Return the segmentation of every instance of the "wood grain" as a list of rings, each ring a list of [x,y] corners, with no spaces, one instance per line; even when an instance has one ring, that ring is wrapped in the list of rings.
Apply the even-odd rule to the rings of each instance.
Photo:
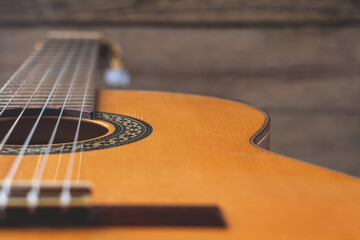
[[[193,95],[127,91],[101,91],[99,97],[98,110],[123,114],[141,119],[152,125],[153,133],[143,140],[124,146],[82,153],[81,180],[90,180],[94,185],[94,204],[167,205],[202,205],[211,204],[219,206],[224,215],[228,227],[224,229],[199,228],[117,228],[113,227],[90,229],[21,229],[21,239],[119,239],[165,239],[355,239],[360,233],[358,226],[360,219],[360,187],[359,180],[291,159],[258,149],[249,142],[250,137],[263,125],[265,118],[261,112],[246,105],[224,100]],[[30,179],[37,160],[37,156],[26,156],[15,179]],[[44,179],[52,179],[58,158],[56,154],[49,158]],[[0,232],[3,239],[19,239],[19,229],[5,229]],[[3,165],[0,174],[2,178],[14,156],[4,156],[0,156]],[[63,176],[67,160],[64,153],[59,176]],[[79,154],[76,154],[75,173],[78,166]]]
[[[150,24],[203,25],[217,25],[264,26],[279,25],[288,26],[320,24],[326,25],[347,24],[358,24],[360,19],[359,6],[359,1],[323,0],[314,2],[310,0],[303,1],[279,0],[243,1],[231,0],[224,1],[218,0],[183,0],[177,1],[163,0],[141,1],[132,0],[118,1],[112,0],[108,1],[62,0],[53,1],[49,0],[22,0],[18,1],[4,0],[0,4],[0,20],[2,25],[18,23],[19,24],[58,23],[92,23],[121,24]]]

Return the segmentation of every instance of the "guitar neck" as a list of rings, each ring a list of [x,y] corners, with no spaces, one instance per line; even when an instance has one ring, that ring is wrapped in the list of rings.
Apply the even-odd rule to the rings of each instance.
[[[43,111],[43,115],[58,115],[59,111],[63,110],[63,116],[79,116],[81,113],[84,118],[91,118],[94,109],[95,91],[95,81],[97,74],[97,63],[99,52],[99,34],[92,32],[49,32],[47,40],[36,50],[27,59],[19,68],[3,87],[0,91],[0,106],[1,116],[17,116],[20,112],[24,110],[24,116],[37,114]]]

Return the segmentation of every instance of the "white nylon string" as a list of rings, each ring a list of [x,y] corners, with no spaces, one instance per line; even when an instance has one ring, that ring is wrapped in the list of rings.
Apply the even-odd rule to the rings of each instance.
[[[25,80],[16,91],[8,101],[5,105],[3,109],[0,112],[0,117],[3,113],[7,108],[12,101],[17,95],[19,92],[23,87],[26,83],[28,78],[25,79]],[[29,75],[30,76],[32,76],[31,72]],[[33,68],[33,70],[35,69],[37,68]]]
[[[47,69],[47,70],[38,84],[35,90],[30,97],[26,104],[23,108],[21,112],[16,119],[9,130],[0,143],[0,150],[2,150],[8,139],[18,123],[28,106],[35,95],[43,83],[47,78],[52,68]],[[0,202],[0,207],[1,205],[1,201]],[[1,200],[1,197],[0,199]]]
[[[33,176],[33,179],[35,177],[35,173],[36,173],[40,165],[41,159],[41,157],[44,151],[45,151],[45,147],[42,147],[40,154],[38,158],[37,164],[36,165],[35,172]]]
[[[22,116],[30,103],[44,82],[47,78],[50,72],[56,64],[57,58],[54,58],[50,66],[43,75],[36,88],[30,97],[20,113],[6,134],[3,138],[0,143],[0,150],[2,150],[8,139],[12,133]],[[32,69],[32,71],[28,74],[33,78],[31,78],[32,80],[35,76],[35,70],[37,73],[39,66],[39,65]],[[25,80],[26,81],[28,80],[28,76]],[[5,110],[6,106],[5,107],[1,113]],[[9,103],[8,101],[8,103],[7,106]]]
[[[64,148],[64,145],[62,145],[60,152],[58,155],[59,155],[57,163],[57,165],[54,176],[53,181],[56,181],[58,174],[61,162],[62,153]]]
[[[34,52],[24,61],[24,62],[16,71],[2,87],[1,86],[0,93],[2,93],[9,84],[26,68],[38,54],[40,52],[38,51]]]
[[[44,171],[49,155],[50,151],[56,135],[58,127],[66,105],[68,100],[70,96],[71,91],[77,77],[80,69],[84,60],[86,51],[88,48],[89,42],[83,48],[80,54],[81,58],[77,63],[73,74],[71,80],[68,91],[63,103],[61,110],[49,141],[45,149],[39,168],[35,171],[35,175],[32,181],[31,189],[27,195],[27,200],[29,208],[33,209],[37,207],[39,200],[39,196],[41,181]]]
[[[67,57],[66,61],[63,66],[58,76],[48,97],[35,123],[20,150],[20,151],[12,165],[6,177],[3,182],[3,186],[0,191],[0,209],[2,209],[6,207],[8,202],[9,194],[11,189],[11,185],[16,172],[19,166],[32,137],[42,116],[59,82],[62,78],[68,65],[74,54],[76,48],[74,47],[70,52]],[[77,46],[77,41],[76,44]]]
[[[77,175],[76,181],[79,182],[80,180],[80,176],[82,163],[83,147],[84,143],[82,143],[80,148],[80,152],[79,161]]]
[[[0,90],[0,95],[13,80],[17,78],[20,74],[29,64],[31,62],[33,63],[33,67],[29,74],[27,75],[25,79],[16,91],[8,101],[4,107],[0,112],[0,117],[12,101],[17,95],[20,91],[25,85],[29,79],[32,80],[38,71],[40,66],[39,63],[38,65],[39,59],[36,60],[38,61],[33,60],[37,57],[39,58],[40,52],[41,51],[36,51],[28,57],[28,58],[20,67],[10,78]]]
[[[71,195],[70,191],[72,174],[73,170],[75,155],[79,134],[83,111],[84,111],[84,107],[90,82],[91,79],[94,73],[93,72],[95,68],[96,60],[96,54],[98,51],[98,45],[96,44],[91,54],[93,57],[90,64],[89,69],[86,80],[86,86],[85,86],[83,98],[82,105],[77,125],[77,127],[70,155],[69,160],[66,171],[65,176],[63,183],[62,191],[60,197],[60,205],[64,208],[68,207],[71,201]]]

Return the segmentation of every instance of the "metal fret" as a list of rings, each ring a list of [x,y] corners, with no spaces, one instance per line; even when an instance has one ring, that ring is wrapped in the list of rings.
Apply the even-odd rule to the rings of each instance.
[[[6,106],[5,111],[9,110],[22,108],[26,103],[34,92],[39,80],[49,68],[51,62],[56,61],[48,77],[34,96],[29,105],[29,108],[40,108],[44,106],[45,102],[64,63],[66,54],[63,51],[75,51],[74,58],[70,60],[63,77],[56,87],[53,95],[48,104],[48,108],[58,108],[62,106],[65,100],[66,95],[68,91],[71,77],[75,70],[75,64],[82,58],[86,58],[82,62],[76,78],[71,89],[69,98],[64,108],[71,108],[71,110],[81,110],[86,79],[88,72],[97,69],[90,69],[90,63],[98,58],[97,51],[88,51],[82,54],[79,47],[75,48],[73,43],[78,43],[78,45],[89,44],[91,50],[98,49],[99,43],[99,34],[91,32],[50,32],[47,39],[37,54],[14,78],[3,90],[0,94],[0,111]],[[95,90],[95,76],[92,76],[88,93],[85,99],[84,112],[93,112],[94,108]],[[35,67],[36,69],[35,73],[30,74]]]

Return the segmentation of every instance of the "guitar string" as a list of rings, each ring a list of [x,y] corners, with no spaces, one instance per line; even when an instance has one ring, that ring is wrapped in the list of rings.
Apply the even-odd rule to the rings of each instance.
[[[54,59],[51,64],[51,65],[43,75],[36,88],[24,106],[22,110],[6,134],[3,138],[0,143],[0,151],[3,149],[8,139],[17,125],[25,111],[29,105],[33,98],[36,94],[46,79],[49,74],[51,69],[53,68],[55,64],[58,59],[54,58]]]
[[[54,176],[52,180],[52,181],[56,181],[59,171],[61,163],[62,157],[62,153],[64,149],[64,145],[62,145],[62,146],[58,155],[59,155],[57,162],[57,164]]]
[[[1,88],[0,90],[0,94],[2,94],[7,88],[12,86],[9,84],[16,84],[16,80],[20,78],[24,73],[25,75],[25,70],[26,70],[31,67],[32,70],[36,64],[37,66],[40,62],[45,56],[41,56],[45,53],[47,53],[50,51],[44,51],[45,49],[52,48],[54,43],[47,41],[43,43],[43,47],[39,49],[34,50],[34,51],[20,66],[15,72],[6,82]]]
[[[40,57],[44,52],[39,50],[30,56],[28,60],[32,63],[32,69],[25,79],[16,91],[7,102],[3,108],[0,112],[0,117],[4,113],[7,108],[12,101],[17,95],[20,91],[25,85],[29,79],[33,79],[35,75],[34,73],[36,73],[39,69],[39,61]],[[24,71],[27,66],[30,66],[29,62],[26,60],[14,74],[10,78],[2,88],[1,88],[0,92],[0,96],[2,95],[1,94],[10,83],[15,79],[20,77],[22,73],[20,72]],[[47,44],[48,43],[45,43],[43,48],[45,48]],[[37,61],[34,60],[36,59]]]
[[[23,87],[26,83],[27,82],[26,79],[28,79],[27,77],[25,80],[11,97],[7,102],[3,108],[0,112],[0,116],[2,116],[3,112],[5,112],[5,111],[14,98],[16,97],[19,92]],[[29,75],[31,76],[32,74],[30,73]]]
[[[80,180],[80,174],[81,170],[82,162],[83,149],[84,141],[81,145],[80,150],[79,162],[78,166],[77,177],[76,179],[78,179],[75,181],[79,182]]]
[[[71,193],[70,193],[72,173],[74,164],[74,161],[79,134],[82,117],[84,109],[85,102],[90,83],[90,79],[91,80],[94,73],[92,72],[94,71],[97,58],[96,54],[98,51],[98,44],[95,44],[95,47],[94,47],[91,55],[92,57],[90,64],[89,69],[87,76],[86,81],[82,103],[80,114],[78,120],[76,131],[70,155],[69,160],[66,171],[64,180],[63,182],[62,191],[60,195],[60,205],[64,208],[68,207],[71,202]]]
[[[61,110],[54,128],[50,139],[47,145],[46,153],[44,157],[48,156],[52,145],[55,138],[60,121],[61,118],[67,102],[70,96],[71,91],[79,72],[80,68],[85,57],[85,55],[83,55],[81,59],[78,62],[72,77],[71,79],[72,79],[66,96],[63,103]],[[82,53],[86,52],[86,48],[84,48],[82,52]],[[45,165],[46,163],[46,158],[45,160]],[[38,173],[41,174],[41,173],[42,172]]]
[[[38,159],[35,170],[33,177],[34,179],[35,175],[35,174],[40,165],[41,159],[42,154],[41,156],[41,154],[45,151],[45,147],[42,147],[40,154],[38,158]]]
[[[8,196],[9,192],[10,192],[13,175],[15,175],[16,169],[13,171],[11,170],[15,167],[17,168],[16,164],[18,165],[20,164],[19,159],[19,157],[20,153],[19,153],[11,168],[6,177],[3,181],[3,185],[1,189],[0,190],[0,209],[2,209],[7,206]],[[62,59],[60,58],[54,58],[50,66],[47,70],[38,84],[38,85],[35,91],[32,96],[37,92],[39,88],[45,80],[50,72],[54,66],[57,60]],[[15,127],[22,114],[25,110],[29,102],[31,101],[32,97],[31,97],[28,102],[26,106],[23,109],[21,114],[20,115],[14,123],[11,130],[12,131]],[[4,139],[1,144],[2,144],[1,148],[4,148],[3,147],[6,142],[6,138],[4,142]]]
[[[10,104],[25,85],[29,79],[32,80],[36,74],[40,69],[39,69],[41,65],[40,66],[41,59],[46,51],[42,51],[45,50],[43,49],[50,48],[52,44],[48,42],[45,42],[42,48],[42,49],[37,50],[26,59],[25,61],[19,68],[10,78],[0,90],[0,97],[2,93],[2,92],[6,90],[7,87],[11,87],[11,83],[17,84],[16,83],[15,79],[19,79],[24,73],[25,70],[31,66],[32,66],[30,73],[29,72],[25,78],[25,79],[16,91],[7,102],[0,112],[0,116],[3,116],[2,115],[9,106]]]
[[[71,91],[74,84],[77,79],[79,71],[81,67],[85,57],[85,53],[89,46],[89,41],[84,46],[80,54],[78,55],[82,56],[79,61],[78,61],[74,70],[68,90],[67,94],[64,100],[59,116],[57,117],[57,121],[53,130],[49,141],[46,147],[43,155],[41,161],[39,168],[35,172],[35,176],[32,181],[31,188],[27,195],[27,201],[29,208],[33,209],[37,206],[39,199],[39,195],[40,191],[41,181],[49,155],[50,151],[56,135],[60,122],[62,116],[66,105],[70,96]]]
[[[4,180],[2,189],[0,191],[0,208],[2,208],[6,206],[8,199],[8,195],[10,191],[11,187],[12,180],[20,163],[22,159],[22,155],[24,155],[26,149],[36,128],[36,126],[40,119],[44,109],[43,107],[42,111],[27,138],[17,157],[11,167],[9,172]],[[42,84],[43,80],[47,78],[48,75],[52,69],[54,65],[59,58],[54,58],[53,62],[50,67],[45,74],[39,84],[39,86]],[[51,94],[47,100],[49,100],[52,94]],[[55,82],[54,87],[56,87],[56,83]],[[70,59],[69,56],[68,59]]]
[[[62,153],[64,148],[64,146],[63,144],[60,150],[58,159],[57,164],[57,165],[54,176],[53,181],[56,181],[60,166],[61,162]]]
[[[45,74],[39,83],[35,90],[32,94],[29,99],[16,119],[0,143],[0,149],[1,151],[4,147],[7,141],[17,125],[31,101],[49,74],[51,70],[47,70]]]
[[[19,115],[18,115],[16,119],[0,143],[0,151],[3,149],[7,141],[11,135],[26,110],[34,97],[40,88],[43,83],[46,79],[50,72],[50,70],[47,70],[42,78],[38,84],[35,90],[29,98]]]
[[[0,190],[0,209],[4,209],[7,205],[12,182],[16,172],[21,162],[33,135],[42,116],[53,94],[67,67],[74,54],[76,48],[73,48],[68,54],[64,64],[59,74],[43,107],[41,111],[25,141],[25,142],[20,150],[20,151],[12,165],[6,177],[3,181],[3,185],[1,189]],[[76,40],[76,46],[78,42]]]
[[[9,79],[1,88],[0,90],[0,94],[2,93],[13,80],[17,78],[24,69],[29,66],[33,59],[37,56],[40,51],[39,50],[34,52],[33,52],[15,72]]]

